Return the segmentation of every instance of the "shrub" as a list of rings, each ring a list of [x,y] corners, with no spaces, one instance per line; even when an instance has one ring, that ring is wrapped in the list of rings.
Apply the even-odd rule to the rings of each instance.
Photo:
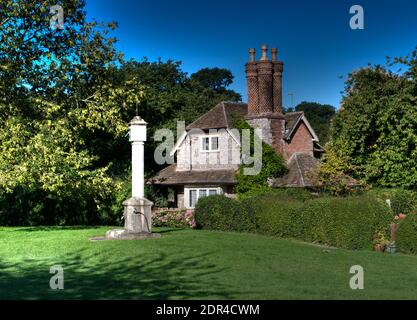
[[[370,247],[375,233],[380,232],[388,233],[388,225],[392,218],[389,208],[381,201],[375,198],[364,195],[344,198],[328,197],[302,201],[289,197],[281,198],[273,194],[267,194],[244,202],[250,201],[255,214],[258,231],[266,234],[299,239],[304,241],[351,249],[359,249]]]
[[[393,191],[391,198],[391,207],[393,211],[394,215],[398,215],[402,213],[404,214],[408,214],[416,210],[416,196],[414,192],[406,190],[400,189],[397,190]]]
[[[348,249],[360,249],[371,248],[376,233],[389,238],[389,225],[392,220],[392,214],[385,202],[373,196],[367,195],[344,197],[322,197],[316,198],[306,191],[286,189],[288,190],[273,190],[269,192],[240,200],[231,199],[224,196],[215,196],[199,199],[196,210],[196,221],[200,227],[213,230],[257,232],[263,234],[295,239]]]
[[[240,202],[234,199],[221,195],[215,195],[200,199],[196,205],[195,214],[196,223],[198,227],[211,230],[247,232],[254,231],[255,227],[254,219],[251,213],[251,211]]]
[[[157,211],[153,212],[153,227],[160,227],[181,228],[190,227],[195,228],[196,226],[193,210],[168,210],[164,211]]]
[[[62,194],[51,192],[37,188],[32,188],[21,186],[15,188],[10,192],[0,192],[0,225],[5,226],[37,226],[41,225],[45,226],[54,225],[91,225],[110,224],[115,221],[111,211],[111,205],[114,200],[112,196],[108,195],[101,197],[94,192],[87,190],[72,190],[70,194]],[[118,193],[118,187],[114,186],[114,192]]]
[[[363,249],[371,246],[376,233],[381,232],[388,236],[388,227],[392,217],[389,208],[381,201],[375,198],[364,195],[344,198],[327,197],[313,200],[308,202],[303,206],[296,210],[292,222],[291,231],[294,237],[306,241],[325,244],[327,245],[350,249]]]
[[[400,222],[398,227],[397,234],[396,245],[399,251],[408,254],[417,254],[417,214],[413,213],[408,215],[405,219]]]
[[[294,211],[298,208],[303,205],[303,201],[295,198],[291,195],[287,194],[284,192],[277,192],[275,191],[242,200],[242,203],[255,215],[256,227],[257,232],[268,235],[283,237],[291,237],[290,226]]]

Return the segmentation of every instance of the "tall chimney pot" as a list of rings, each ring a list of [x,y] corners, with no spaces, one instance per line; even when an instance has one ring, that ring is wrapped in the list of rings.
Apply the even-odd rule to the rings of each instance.
[[[268,47],[267,45],[263,45],[261,49],[262,49],[262,56],[260,60],[263,61],[268,61],[267,52],[268,51]]]
[[[255,62],[255,58],[256,50],[254,48],[250,48],[252,49],[249,49],[250,57],[250,62]]]
[[[273,48],[271,49],[272,57],[272,61],[275,62],[277,61],[277,52],[278,54],[277,48]]]

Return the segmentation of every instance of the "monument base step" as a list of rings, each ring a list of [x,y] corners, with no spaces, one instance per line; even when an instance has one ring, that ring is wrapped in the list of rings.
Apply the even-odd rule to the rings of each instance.
[[[94,237],[89,240],[93,241],[97,241],[116,240],[142,240],[155,238],[159,238],[162,236],[161,235],[157,233],[141,232],[139,233],[129,232],[123,229],[116,229],[114,230],[110,230],[107,232],[105,237]]]

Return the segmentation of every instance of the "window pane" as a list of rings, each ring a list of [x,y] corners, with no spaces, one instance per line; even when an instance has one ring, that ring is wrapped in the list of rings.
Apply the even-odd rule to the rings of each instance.
[[[217,195],[217,190],[215,189],[210,189],[209,191],[209,195],[212,196],[213,195]]]
[[[197,190],[190,190],[190,207],[194,208],[196,204],[197,200]]]
[[[203,189],[200,189],[199,192],[199,198],[204,197],[208,196],[207,195],[207,190]]]
[[[218,137],[212,137],[211,140],[211,150],[218,150]]]
[[[203,138],[202,140],[203,142],[202,141],[203,145],[203,150],[208,151],[209,151],[209,138],[207,137],[208,138]]]

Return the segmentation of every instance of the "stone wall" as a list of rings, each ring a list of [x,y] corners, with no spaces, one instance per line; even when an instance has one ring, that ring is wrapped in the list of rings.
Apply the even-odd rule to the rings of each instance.
[[[237,169],[240,161],[240,147],[232,137],[226,130],[223,129],[218,131],[214,130],[209,133],[197,132],[190,131],[186,138],[181,145],[177,155],[177,171],[202,170],[218,170]],[[202,136],[219,136],[219,150],[217,151],[204,152],[202,149]]]

